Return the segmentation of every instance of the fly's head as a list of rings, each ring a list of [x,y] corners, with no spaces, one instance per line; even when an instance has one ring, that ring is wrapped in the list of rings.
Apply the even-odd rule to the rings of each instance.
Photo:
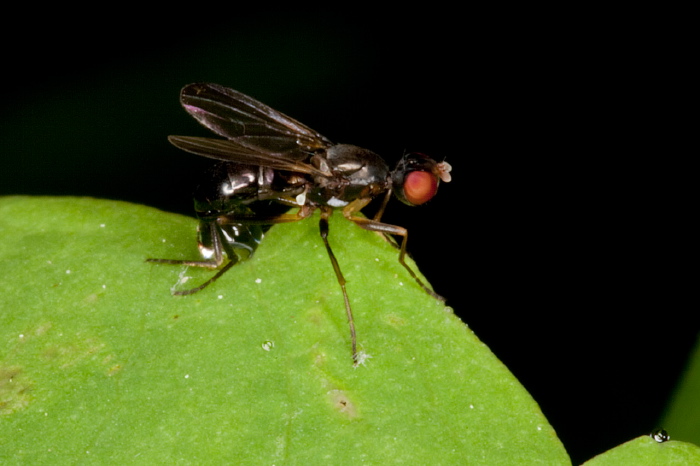
[[[412,206],[421,205],[433,198],[437,192],[440,181],[447,182],[451,180],[451,166],[446,162],[437,162],[431,158],[421,153],[407,153],[399,162],[395,170],[391,173],[392,189],[396,197],[405,204]]]

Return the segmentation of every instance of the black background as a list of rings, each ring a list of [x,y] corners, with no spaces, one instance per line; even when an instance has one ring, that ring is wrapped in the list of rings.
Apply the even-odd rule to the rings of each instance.
[[[433,286],[527,388],[550,420],[576,464],[654,428],[685,364],[697,333],[696,304],[688,305],[690,252],[687,246],[691,213],[684,206],[690,196],[683,151],[673,146],[680,128],[670,122],[681,69],[669,53],[669,35],[658,30],[662,18],[637,18],[610,12],[549,12],[557,21],[545,19],[536,11],[416,11],[381,17],[370,11],[301,12],[297,11],[215,11],[202,4],[152,17],[126,11],[70,19],[70,12],[45,12],[49,21],[29,21],[6,38],[0,129],[2,160],[0,194],[82,195],[131,201],[189,215],[196,174],[210,163],[169,146],[166,135],[208,135],[178,104],[179,89],[189,82],[210,81],[238,89],[307,124],[334,141],[369,147],[393,164],[404,151],[421,151],[453,165],[453,179],[428,206],[413,209],[392,202],[384,219],[407,227],[411,233],[410,251]]]

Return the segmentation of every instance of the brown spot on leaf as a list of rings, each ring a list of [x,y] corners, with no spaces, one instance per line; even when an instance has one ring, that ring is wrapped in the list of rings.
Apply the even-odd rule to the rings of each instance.
[[[406,320],[403,318],[395,314],[391,313],[384,317],[384,320],[391,325],[395,327],[401,327],[405,325],[406,325]]]
[[[30,401],[31,382],[22,374],[21,368],[14,366],[0,366],[0,415],[8,415],[21,410],[27,407]]]
[[[115,375],[120,372],[121,372],[122,368],[122,365],[120,364],[116,364],[108,369],[107,372],[107,376],[110,377]]]
[[[347,392],[343,390],[332,390],[328,392],[329,399],[335,410],[351,420],[356,418],[359,416],[357,408],[354,402],[349,397]]]

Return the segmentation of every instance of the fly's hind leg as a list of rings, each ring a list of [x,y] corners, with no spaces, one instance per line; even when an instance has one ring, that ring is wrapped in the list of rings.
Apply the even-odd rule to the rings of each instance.
[[[274,224],[298,221],[310,215],[313,210],[301,208],[297,214],[269,212],[265,211],[256,213],[249,209],[241,209],[228,215],[223,215],[213,218],[201,219],[198,229],[198,245],[202,259],[198,260],[158,259],[147,259],[147,262],[166,264],[183,265],[213,269],[220,268],[215,275],[197,287],[185,290],[173,291],[173,295],[189,295],[200,291],[215,281],[236,264],[241,261],[251,258],[263,238],[265,232]]]
[[[264,228],[259,225],[247,225],[225,221],[225,218],[220,217],[213,220],[202,220],[198,228],[198,246],[202,260],[148,259],[147,262],[190,266],[214,269],[220,268],[215,275],[197,287],[191,289],[174,291],[173,295],[189,295],[200,291],[215,281],[238,262],[250,258],[262,239]],[[224,254],[228,260],[222,268],[221,266],[225,260]]]

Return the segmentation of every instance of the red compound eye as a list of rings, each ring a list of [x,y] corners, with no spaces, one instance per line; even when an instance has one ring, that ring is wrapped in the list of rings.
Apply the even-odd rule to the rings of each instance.
[[[432,199],[436,193],[438,185],[438,182],[436,178],[432,173],[424,171],[412,171],[405,178],[403,188],[405,199],[414,205],[420,205]]]

